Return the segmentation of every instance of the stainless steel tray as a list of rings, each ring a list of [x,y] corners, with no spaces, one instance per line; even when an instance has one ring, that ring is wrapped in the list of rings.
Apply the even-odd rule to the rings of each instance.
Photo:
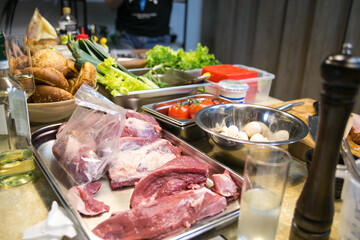
[[[203,82],[201,83],[194,83],[186,85],[167,87],[157,89],[149,90],[135,91],[131,92],[127,95],[119,95],[115,97],[106,89],[101,85],[99,85],[98,91],[106,97],[115,103],[125,108],[129,108],[135,110],[139,109],[142,106],[154,102],[162,101],[174,98],[176,98],[196,93],[198,88],[201,88],[212,84],[208,82]],[[189,83],[189,81],[193,79],[191,75],[187,73],[182,71],[177,70],[169,71],[167,75],[160,74],[159,77],[167,80],[165,82],[170,82],[174,79],[183,80]],[[141,69],[134,69],[129,71],[136,75],[142,75],[149,71],[148,67]]]
[[[82,217],[70,203],[66,197],[66,193],[72,186],[65,171],[59,166],[52,153],[52,147],[55,140],[55,136],[60,124],[55,124],[39,129],[32,134],[32,141],[39,165],[47,179],[62,203],[68,211],[71,218],[77,226],[79,238],[88,239],[100,239],[90,231],[101,222],[109,218],[111,212],[122,211],[129,209],[129,201],[134,188],[125,188],[120,190],[112,191],[110,187],[109,182],[106,176],[101,179],[102,187],[95,196],[96,199],[110,205],[110,212],[96,217]],[[167,239],[191,239],[215,227],[222,227],[236,221],[239,211],[240,206],[238,201],[234,201],[229,203],[225,211],[217,215],[199,220],[188,229],[176,235],[170,237]],[[189,155],[206,162],[210,165],[210,176],[215,173],[221,173],[226,169],[230,172],[237,185],[241,186],[243,180],[241,176],[229,168],[207,156],[207,155],[188,144],[167,131],[163,131],[163,137],[182,149],[183,155]]]
[[[177,98],[189,95],[195,94],[198,88],[211,85],[211,83],[202,83],[198,84],[195,84],[180,86],[147,90],[130,92],[128,95],[120,95],[115,97],[111,95],[109,91],[104,88],[103,86],[99,85],[98,91],[113,102],[123,107],[135,110],[140,109],[141,106],[154,102],[164,101],[170,99]]]
[[[166,101],[156,102],[142,106],[141,109],[145,112],[153,116],[160,123],[161,127],[168,130],[177,136],[185,140],[190,141],[205,137],[206,133],[199,127],[197,125],[193,119],[176,119],[168,116],[168,111],[171,106],[176,103],[180,101],[185,101],[190,98],[193,99],[205,99],[203,98],[219,99],[225,102],[232,102],[228,100],[215,95],[206,93],[201,94],[191,95],[184,97],[172,99]]]
[[[168,116],[168,111],[171,106],[179,102],[183,102],[187,100],[188,99],[203,99],[207,98],[214,99],[219,99],[227,103],[228,103],[232,102],[224,98],[222,98],[212,94],[204,93],[205,94],[200,94],[192,95],[185,97],[172,99],[167,101],[157,102],[156,102],[142,106],[141,109],[148,113],[168,121],[176,125],[181,126],[185,126],[190,125],[195,123],[194,119],[179,119],[173,118]]]

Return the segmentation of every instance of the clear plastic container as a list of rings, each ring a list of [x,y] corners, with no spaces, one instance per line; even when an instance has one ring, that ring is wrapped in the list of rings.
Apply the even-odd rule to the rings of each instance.
[[[249,88],[249,85],[243,82],[236,80],[223,80],[218,83],[220,97],[221,97],[225,98],[234,102],[242,103],[246,102],[245,101],[246,94]]]
[[[259,75],[255,78],[253,78],[238,80],[249,85],[249,89],[247,92],[245,99],[245,103],[258,103],[267,101],[270,91],[272,82],[275,77],[275,75],[259,69],[238,64],[234,64],[234,66],[256,71]],[[213,83],[209,86],[206,86],[206,92],[219,96],[220,95],[220,91],[218,83],[210,82]],[[187,70],[187,72],[195,77],[201,76],[202,72],[202,69],[195,69],[193,70]]]

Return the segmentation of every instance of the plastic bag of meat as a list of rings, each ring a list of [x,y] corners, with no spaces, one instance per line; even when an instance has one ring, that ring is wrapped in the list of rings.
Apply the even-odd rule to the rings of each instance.
[[[99,179],[107,170],[107,166],[116,156],[115,152],[118,150],[119,139],[124,129],[126,111],[121,107],[113,103],[104,97],[88,85],[83,84],[74,96],[75,101],[78,106],[67,123],[63,125],[57,135],[57,138],[52,149],[54,156],[62,168],[66,171],[70,178],[77,185],[91,182]]]

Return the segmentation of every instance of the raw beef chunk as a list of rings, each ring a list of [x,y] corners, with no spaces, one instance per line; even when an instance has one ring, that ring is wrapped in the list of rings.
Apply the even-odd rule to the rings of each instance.
[[[78,185],[95,181],[102,177],[107,170],[107,166],[114,154],[114,150],[118,151],[117,141],[121,135],[124,123],[121,123],[119,115],[104,114],[94,111],[90,111],[78,116],[86,116],[86,122],[84,119],[71,118],[70,121],[62,126],[58,133],[57,138],[52,148],[53,155],[60,165],[67,173],[70,178]]]
[[[84,186],[85,190],[91,195],[95,195],[101,187],[101,182],[92,182],[94,183],[89,183],[85,185]]]
[[[80,142],[75,136],[71,134],[67,134],[54,143],[52,150],[55,157],[58,161],[59,165],[66,171],[75,183],[80,184],[87,183],[100,178],[103,173],[99,170],[105,167],[106,162],[102,161],[100,157],[96,153],[96,143],[93,139],[89,139],[85,142]]]
[[[125,126],[123,132],[121,136],[124,137],[140,137],[152,139],[157,139],[161,137],[161,128],[159,124],[153,117],[149,115],[136,112],[132,110],[127,109],[126,112],[126,121]]]
[[[147,114],[140,113],[130,109],[126,109],[126,118],[136,118],[140,120],[142,120],[148,122],[154,126],[154,128],[158,130],[159,131],[161,130],[161,126],[160,128],[158,127],[159,125],[155,118]]]
[[[96,235],[105,239],[150,239],[152,238],[161,239],[180,232],[190,227],[196,221],[205,217],[215,215],[223,211],[227,207],[225,198],[213,192],[206,188],[202,188],[198,190],[191,190],[178,192],[172,195],[163,197],[148,203],[114,215],[97,226],[92,230]]]
[[[75,186],[69,189],[67,193],[67,196],[72,205],[73,206],[74,206],[79,213],[86,216],[95,216],[100,214],[104,212],[108,212],[110,208],[109,206],[93,198],[91,195],[95,194],[99,189],[101,185],[100,181],[95,183],[89,183],[85,185]]]
[[[160,167],[169,161],[181,155],[181,150],[177,147],[173,146],[168,140],[160,139],[153,140],[145,138],[123,137],[120,140],[120,150],[115,161],[111,161],[108,171],[108,175],[111,181],[111,188],[113,189],[125,186],[131,186],[140,179],[144,177],[156,169]]]
[[[207,163],[201,162],[190,156],[181,156],[168,162],[164,165],[140,180],[136,185],[130,201],[130,207],[132,208],[141,204],[145,204],[161,197],[173,194],[178,191],[190,189],[197,185],[205,186],[209,171],[209,166]]]
[[[237,187],[235,183],[232,179],[230,174],[228,170],[225,170],[223,174],[213,174],[212,177],[214,184],[213,190],[217,193],[227,198],[228,202],[236,199],[239,197],[239,193]]]
[[[69,175],[76,184],[83,184],[98,180],[107,170],[109,164],[117,154],[114,150],[118,151],[118,139],[125,137],[139,137],[148,139],[154,141],[161,138],[161,128],[155,119],[148,115],[136,112],[132,110],[126,110],[126,117],[121,118],[116,115],[106,114],[96,111],[85,112],[86,122],[79,114],[78,118],[71,118],[69,122],[63,125],[59,130],[56,141],[53,146],[53,154],[60,165]],[[131,181],[137,181],[138,177]],[[140,169],[139,172],[145,172]],[[152,169],[145,166],[144,168]]]

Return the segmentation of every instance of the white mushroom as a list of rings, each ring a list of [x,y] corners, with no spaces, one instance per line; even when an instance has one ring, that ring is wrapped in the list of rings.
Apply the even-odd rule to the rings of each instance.
[[[216,123],[214,128],[212,130],[216,132],[220,132],[221,130],[221,125],[220,127],[219,123]]]
[[[260,126],[259,122],[256,122],[252,121],[254,122],[247,123],[242,130],[243,131],[251,138],[254,134],[259,133],[263,132],[262,131],[261,124]]]
[[[235,138],[238,134],[239,133],[239,129],[234,125],[232,125],[228,127],[227,130],[227,136]]]
[[[238,139],[242,140],[249,141],[249,139],[247,135],[244,131],[240,131],[237,136]]]
[[[266,142],[269,140],[263,136],[263,135],[259,133],[255,133],[250,139],[250,141],[259,142]]]
[[[268,126],[265,124],[261,122],[256,122],[260,124],[261,128],[261,133],[264,137],[269,138],[272,134],[272,133]]]
[[[220,133],[226,133],[227,135],[227,129],[229,129],[225,126],[223,126],[220,131]]]
[[[276,132],[275,132],[272,137],[273,140],[278,141],[285,141],[289,139],[289,132],[285,130],[281,130]]]

